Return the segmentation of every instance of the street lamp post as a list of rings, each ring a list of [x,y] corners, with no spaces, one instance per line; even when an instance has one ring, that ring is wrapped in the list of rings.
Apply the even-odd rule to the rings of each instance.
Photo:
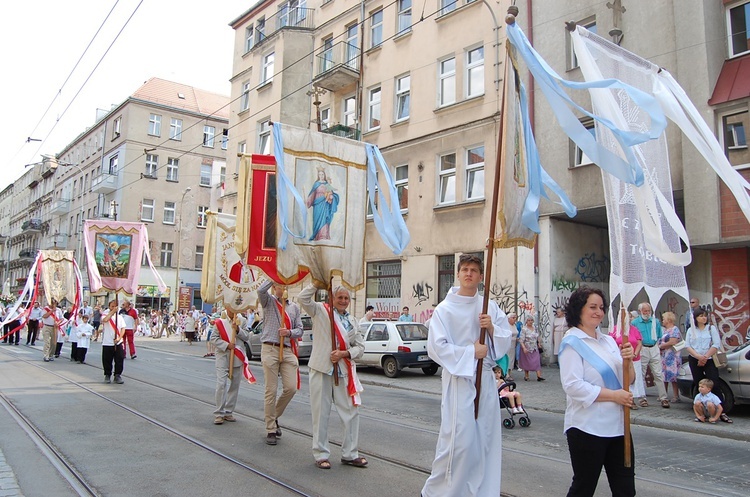
[[[176,251],[176,266],[175,289],[175,311],[179,311],[179,286],[180,278],[179,279],[180,270],[181,237],[184,200],[187,193],[191,191],[191,187],[187,187],[182,194],[180,205],[180,210],[179,212],[180,216],[178,224]]]

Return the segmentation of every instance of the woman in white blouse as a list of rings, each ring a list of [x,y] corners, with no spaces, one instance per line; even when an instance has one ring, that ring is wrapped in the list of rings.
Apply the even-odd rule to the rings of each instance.
[[[633,394],[622,388],[623,359],[633,359],[633,348],[627,341],[619,349],[613,338],[600,332],[598,328],[605,314],[606,300],[601,290],[583,286],[576,290],[571,296],[565,310],[567,322],[570,327],[562,343],[559,353],[561,383],[566,395],[566,408],[564,424],[574,476],[567,497],[594,496],[601,470],[604,465],[613,496],[630,497],[635,496],[634,471],[634,452],[631,445],[631,468],[624,467],[624,415],[623,406],[633,406]],[[630,378],[635,379],[635,370],[630,362]]]

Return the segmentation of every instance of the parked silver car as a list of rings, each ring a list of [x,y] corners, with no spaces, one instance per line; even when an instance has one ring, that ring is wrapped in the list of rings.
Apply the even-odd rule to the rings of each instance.
[[[424,324],[408,322],[375,321],[373,322],[360,322],[359,327],[365,341],[365,348],[363,357],[356,361],[358,365],[379,367],[383,369],[386,376],[390,378],[397,377],[403,368],[420,368],[427,375],[434,375],[438,369],[438,364],[431,360],[427,353],[427,347],[428,329]]]
[[[750,342],[746,342],[727,353],[727,367],[719,370],[719,387],[723,397],[722,402],[725,412],[729,412],[737,404],[750,404]],[[697,389],[693,385],[693,381],[686,357],[683,357],[683,363],[678,378],[678,387],[682,395],[693,399],[697,393]]]
[[[303,336],[298,342],[299,359],[307,359],[310,357],[312,348],[312,318],[307,315],[302,315],[301,318],[303,326]],[[246,353],[249,360],[254,359],[260,359],[261,349],[261,335],[263,323],[261,320],[251,329],[250,344],[246,349]]]

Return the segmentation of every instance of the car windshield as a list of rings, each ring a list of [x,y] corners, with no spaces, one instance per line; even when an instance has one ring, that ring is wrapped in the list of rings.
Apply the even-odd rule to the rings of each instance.
[[[428,328],[422,324],[418,323],[406,323],[402,324],[397,324],[396,327],[403,341],[424,340],[428,339]]]

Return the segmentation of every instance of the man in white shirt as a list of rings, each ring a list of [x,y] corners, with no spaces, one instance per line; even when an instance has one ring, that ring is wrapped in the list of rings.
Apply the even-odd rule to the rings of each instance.
[[[113,362],[114,364],[114,383],[119,384],[125,383],[121,377],[123,370],[125,354],[124,342],[125,322],[123,314],[118,314],[117,309],[117,302],[113,299],[109,304],[108,312],[102,317],[102,362],[105,379],[105,383],[112,383]]]
[[[27,324],[27,338],[26,345],[30,345],[34,346],[37,336],[39,327],[39,323],[42,319],[43,311],[40,306],[40,304],[37,300],[30,312],[29,316],[29,320]]]
[[[125,323],[125,331],[123,336],[124,338],[125,344],[129,349],[131,359],[136,359],[136,350],[134,342],[134,332],[138,318],[138,313],[132,306],[130,300],[125,299],[123,302],[120,314],[123,318]]]

